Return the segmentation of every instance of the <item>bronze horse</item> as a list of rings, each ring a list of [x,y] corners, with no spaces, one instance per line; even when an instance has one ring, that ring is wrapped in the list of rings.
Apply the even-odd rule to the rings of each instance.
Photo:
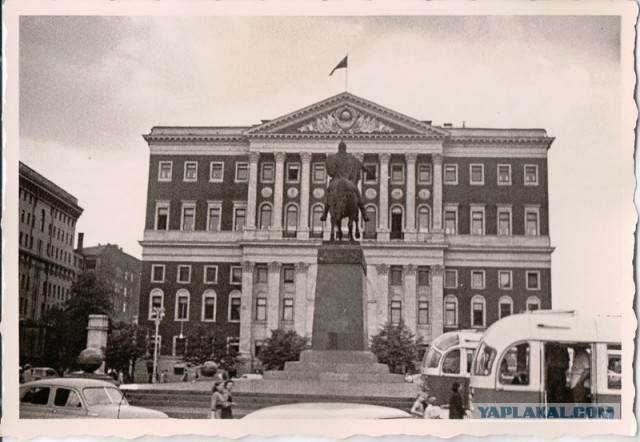
[[[327,198],[327,202],[329,207],[329,212],[331,216],[331,232],[330,241],[334,241],[336,236],[339,241],[342,241],[343,236],[341,226],[342,218],[348,218],[348,235],[350,241],[354,241],[360,238],[360,233],[358,225],[359,216],[358,197],[352,188],[353,184],[344,178],[335,179],[331,182]],[[355,225],[355,235],[353,231]]]

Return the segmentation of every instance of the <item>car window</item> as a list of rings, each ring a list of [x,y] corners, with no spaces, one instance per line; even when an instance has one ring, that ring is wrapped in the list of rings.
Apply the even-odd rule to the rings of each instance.
[[[35,387],[27,390],[21,399],[21,403],[28,403],[36,405],[47,405],[49,397],[50,391],[50,387]]]
[[[54,404],[55,406],[75,408],[80,408],[82,405],[78,394],[76,391],[64,388],[57,388],[54,399]]]
[[[115,387],[108,388],[100,387],[91,387],[83,389],[83,391],[86,403],[90,406],[97,405],[106,405],[115,403],[116,404],[120,403],[124,405],[127,401],[123,399],[121,392]]]

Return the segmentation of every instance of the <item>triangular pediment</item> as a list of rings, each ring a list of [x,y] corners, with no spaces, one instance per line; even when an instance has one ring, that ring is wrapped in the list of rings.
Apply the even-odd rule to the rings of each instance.
[[[246,132],[246,136],[278,136],[357,135],[416,136],[441,138],[448,135],[447,131],[399,113],[346,92],[251,128]]]

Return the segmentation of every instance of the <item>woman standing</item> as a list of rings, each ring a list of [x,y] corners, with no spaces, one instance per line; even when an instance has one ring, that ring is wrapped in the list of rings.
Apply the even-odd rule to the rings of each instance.
[[[223,400],[220,406],[220,419],[233,419],[232,406],[236,405],[232,400],[231,392],[233,388],[234,384],[232,380],[228,380],[220,385],[219,390],[223,398]]]
[[[211,406],[210,404],[209,417],[211,419],[221,419],[221,412],[222,404],[225,400],[223,395],[220,389],[222,385],[222,381],[215,381],[212,389]]]

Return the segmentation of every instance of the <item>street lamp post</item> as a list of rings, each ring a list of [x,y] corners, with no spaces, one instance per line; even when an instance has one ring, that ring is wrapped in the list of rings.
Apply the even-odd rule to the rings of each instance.
[[[155,327],[154,350],[153,366],[152,377],[152,382],[154,385],[157,381],[157,361],[158,345],[158,341],[159,325],[165,315],[165,311],[164,307],[154,307],[153,310]]]

